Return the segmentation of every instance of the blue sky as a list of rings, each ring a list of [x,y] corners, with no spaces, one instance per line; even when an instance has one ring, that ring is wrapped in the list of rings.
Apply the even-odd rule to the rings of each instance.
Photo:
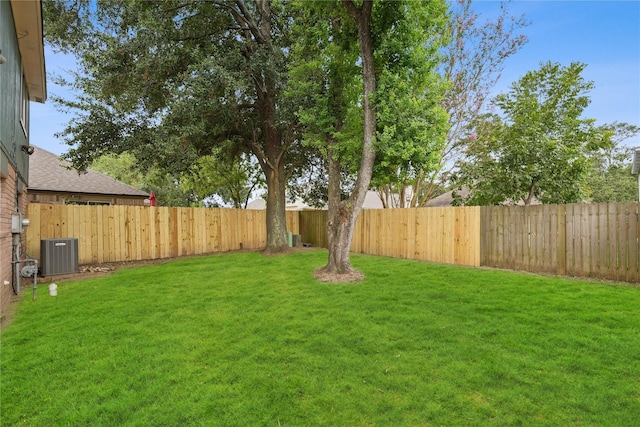
[[[582,75],[587,80],[594,81],[595,89],[590,92],[592,102],[585,112],[584,117],[596,119],[598,124],[626,122],[640,127],[640,1],[515,1],[509,6],[514,16],[524,15],[531,24],[522,31],[530,39],[522,50],[506,61],[503,75],[496,89],[497,93],[508,90],[509,86],[529,71],[537,69],[542,62],[550,61],[568,65],[573,61],[588,64]],[[475,9],[488,15],[499,7],[495,1],[478,1]],[[640,146],[640,136],[624,142],[630,146]]]
[[[640,0],[620,1],[514,1],[508,6],[514,16],[524,15],[531,24],[522,31],[530,40],[519,53],[508,59],[495,93],[506,91],[512,83],[529,71],[537,69],[542,62],[551,61],[566,65],[576,61],[588,64],[582,76],[595,83],[595,89],[590,93],[592,101],[585,114],[584,118],[595,118],[598,125],[618,121],[640,126]],[[65,153],[70,148],[55,136],[73,117],[57,111],[52,101],[43,104],[31,103],[31,143],[57,154]],[[64,74],[64,70],[73,69],[75,65],[72,58],[54,54],[46,46],[45,50],[47,74]],[[473,7],[482,14],[480,19],[493,16],[499,9],[499,2],[490,0],[479,0]],[[48,86],[49,95],[66,95],[61,88],[53,84],[49,77]],[[629,146],[640,146],[640,135],[624,142]]]

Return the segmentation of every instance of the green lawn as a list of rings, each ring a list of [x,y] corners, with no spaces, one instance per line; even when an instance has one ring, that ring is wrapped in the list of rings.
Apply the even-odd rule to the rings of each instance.
[[[465,268],[368,256],[352,256],[353,264],[367,275],[365,282],[345,285],[318,283],[311,272],[324,264],[327,254],[321,250],[306,250],[283,256],[265,257],[258,253],[232,253],[119,270],[112,276],[59,284],[57,297],[48,297],[46,285],[40,285],[35,303],[28,288],[11,324],[1,333],[1,426],[25,425],[182,426],[376,426],[565,425],[632,426],[640,421],[640,288],[482,269]]]

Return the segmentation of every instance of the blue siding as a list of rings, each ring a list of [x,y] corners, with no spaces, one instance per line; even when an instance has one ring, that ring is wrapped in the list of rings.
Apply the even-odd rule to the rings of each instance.
[[[20,147],[28,144],[28,138],[24,131],[20,122],[20,117],[22,109],[22,94],[23,86],[22,61],[18,45],[10,1],[0,0],[0,47],[3,56],[8,60],[0,66],[0,147],[3,153],[14,166],[26,183],[28,174],[28,156]]]

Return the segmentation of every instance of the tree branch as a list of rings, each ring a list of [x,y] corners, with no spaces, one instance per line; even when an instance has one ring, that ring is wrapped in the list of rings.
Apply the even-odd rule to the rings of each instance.
[[[162,12],[165,13],[170,12],[174,12],[181,9],[191,5],[194,3],[191,1],[189,2],[180,4],[174,7],[169,8],[165,9],[162,9]]]
[[[352,0],[342,0],[342,3],[345,8],[355,21],[358,23],[361,10],[356,7]]]
[[[253,136],[249,143],[249,144],[260,164],[263,169],[268,168],[275,172],[277,169],[268,159],[266,154],[260,145],[257,141],[257,136],[255,130]]]
[[[230,7],[229,9],[238,23],[240,24],[244,23],[248,28],[252,34],[259,43],[264,43],[265,41],[263,35],[254,21],[251,16],[250,12],[247,8],[243,0],[235,0],[235,3],[240,11],[240,14],[234,9]]]

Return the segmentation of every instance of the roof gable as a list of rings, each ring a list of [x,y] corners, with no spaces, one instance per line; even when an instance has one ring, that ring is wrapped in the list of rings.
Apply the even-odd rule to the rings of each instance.
[[[35,150],[29,159],[29,189],[33,191],[41,191],[64,192],[130,196],[148,197],[148,193],[114,179],[101,173],[89,169],[86,173],[80,173],[74,169],[69,169],[71,164],[60,159],[57,155],[35,146]]]

